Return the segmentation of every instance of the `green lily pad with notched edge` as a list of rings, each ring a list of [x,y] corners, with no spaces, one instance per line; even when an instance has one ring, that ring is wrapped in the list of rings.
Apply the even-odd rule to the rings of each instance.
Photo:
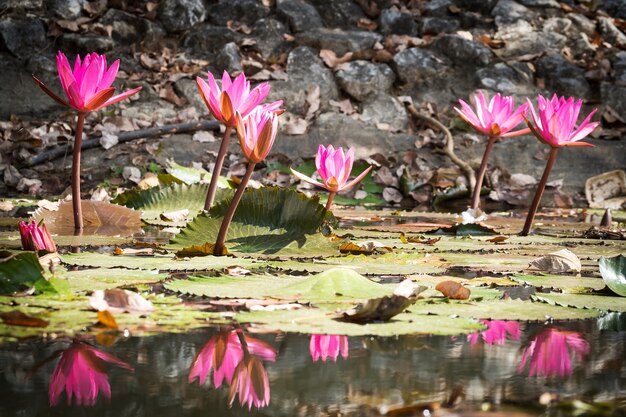
[[[608,258],[603,256],[599,260],[599,267],[602,278],[608,287],[615,293],[621,296],[626,296],[626,257],[620,254],[620,255]]]
[[[524,274],[512,274],[511,279],[519,283],[543,288],[559,289],[568,293],[587,293],[601,290],[605,287],[605,283],[601,279],[590,277],[584,277],[568,275],[560,275],[540,274],[536,275]]]
[[[537,293],[531,298],[553,304],[578,308],[595,309],[605,312],[626,312],[626,298],[615,296],[610,296],[591,294],[573,294],[551,293]]]
[[[47,281],[43,275],[43,270],[35,253],[31,252],[23,252],[11,255],[0,260],[0,294],[9,294],[34,287],[39,292],[55,292],[54,287]]]

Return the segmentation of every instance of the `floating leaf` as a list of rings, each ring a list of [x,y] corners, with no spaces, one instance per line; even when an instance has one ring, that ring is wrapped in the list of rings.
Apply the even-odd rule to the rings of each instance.
[[[626,296],[626,258],[621,254],[614,257],[601,257],[599,260],[599,268],[602,278],[608,287],[615,293],[621,296]]]
[[[126,312],[140,314],[150,313],[154,311],[154,307],[152,303],[144,298],[139,293],[121,289],[109,289],[105,290],[95,290],[89,300],[90,305],[95,309],[99,311],[108,311],[112,313],[121,313]]]
[[[84,227],[82,234],[86,235],[95,234],[117,236],[115,235],[129,236],[137,233],[141,233],[142,222],[140,217],[141,213],[131,209],[114,204],[99,201],[81,200],[81,204],[83,216]],[[71,201],[62,201],[58,206],[58,210],[41,209],[37,210],[34,217],[38,221],[44,220],[48,228],[52,234],[67,235],[73,235],[75,232],[73,221],[73,210]]]
[[[107,310],[101,310],[103,311],[98,311],[97,315],[99,323],[108,328],[117,330],[119,327],[115,319],[111,313]]]
[[[626,298],[612,296],[606,296],[594,294],[572,294],[550,293],[537,293],[532,296],[535,299],[554,304],[564,306],[575,307],[581,309],[594,309],[603,312],[626,312]]]
[[[568,272],[575,272],[580,273],[582,266],[578,257],[573,253],[567,249],[564,249],[554,252],[536,259],[529,263],[531,266],[543,271],[559,273]]]
[[[358,323],[363,323],[377,321],[388,321],[393,317],[403,312],[408,307],[416,301],[416,298],[408,298],[404,296],[394,294],[392,295],[368,300],[364,303],[359,304],[354,308],[343,313],[343,318],[348,321]]]
[[[181,250],[175,253],[178,258],[188,257],[205,256],[214,255],[215,247],[216,246],[212,243],[207,242],[202,245],[195,245],[181,249]],[[229,253],[226,247],[224,247],[221,254],[222,256],[229,255]]]
[[[508,236],[500,235],[486,240],[489,242],[496,243],[501,243],[509,239],[509,237]]]
[[[2,313],[0,313],[0,317],[5,324],[12,325],[30,327],[47,327],[49,324],[49,322],[45,320],[26,314],[18,310],[13,310],[13,311]]]
[[[347,253],[355,255],[363,254],[366,255],[382,252],[393,252],[392,248],[380,242],[371,240],[370,241],[360,242],[355,244],[350,242],[347,242],[340,245],[339,250],[342,253]]]
[[[248,298],[259,299],[278,295],[280,289],[290,284],[308,279],[308,277],[279,277],[268,275],[249,275],[237,277],[228,276],[224,275],[215,277],[214,276],[191,276],[186,279],[178,279],[170,281],[165,284],[165,288],[171,291],[175,291],[181,293],[199,296],[223,298]]]
[[[441,292],[444,296],[450,299],[461,300],[465,300],[469,299],[471,292],[468,288],[457,282],[448,280],[439,283],[435,288],[436,290]]]
[[[598,278],[586,277],[582,277],[567,275],[556,275],[542,274],[538,275],[520,274],[514,274],[510,278],[519,283],[545,288],[558,289],[568,293],[581,293],[602,290],[605,286],[605,282]]]
[[[211,179],[211,174],[203,168],[187,167],[181,165],[169,159],[166,164],[166,170],[171,176],[181,181],[185,184],[190,185],[201,182],[208,183]],[[217,184],[221,188],[228,188],[229,186],[227,180],[221,176]]]
[[[470,223],[466,224],[456,224],[452,226],[448,227],[442,227],[427,233],[442,234],[449,234],[457,236],[476,236],[495,235],[497,234],[496,230],[489,226],[485,225],[481,223]]]
[[[43,275],[43,270],[36,255],[31,252],[24,252],[12,255],[0,260],[0,294],[10,294],[28,289],[34,287],[38,292],[49,291],[55,291],[54,287],[47,281]]]

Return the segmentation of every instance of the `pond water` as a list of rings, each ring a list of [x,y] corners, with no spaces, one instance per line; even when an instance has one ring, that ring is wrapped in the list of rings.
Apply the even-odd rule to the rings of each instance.
[[[256,334],[226,329],[204,329],[182,334],[164,334],[148,337],[120,337],[106,348],[90,338],[79,341],[62,338],[54,340],[32,339],[0,346],[0,416],[231,416],[254,415],[281,416],[341,416],[520,415],[624,415],[626,408],[626,316],[614,314],[595,320],[543,323],[488,322],[489,329],[477,335],[451,337],[447,336],[357,337],[327,337],[292,334]],[[241,406],[242,392],[235,393],[230,406],[228,383],[215,388],[209,361],[223,353],[222,368],[230,360],[241,361],[242,346],[237,331],[247,344],[245,357],[255,359],[258,380],[248,380],[257,391],[267,381],[269,404],[261,408]],[[74,391],[74,397],[68,403],[67,390]],[[81,382],[81,388],[72,388],[71,383]],[[239,383],[246,382],[245,376],[239,375]]]

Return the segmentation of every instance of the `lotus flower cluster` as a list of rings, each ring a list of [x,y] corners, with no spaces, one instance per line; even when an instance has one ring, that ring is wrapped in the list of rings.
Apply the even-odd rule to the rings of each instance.
[[[88,406],[94,406],[100,391],[106,399],[111,399],[111,390],[108,378],[108,363],[130,371],[134,371],[133,367],[127,363],[120,360],[85,343],[75,342],[67,349],[62,352],[61,357],[52,375],[49,387],[49,401],[51,406],[56,406],[59,402],[63,390],[65,390],[68,405],[72,404],[73,398],[77,405]]]
[[[30,224],[22,221],[19,224],[20,236],[23,250],[32,251],[39,251],[56,252],[56,246],[54,241],[45,224],[42,222],[38,224],[33,220]]]
[[[572,375],[572,358],[581,360],[589,353],[589,345],[580,332],[566,331],[553,328],[548,328],[536,335],[524,349],[521,361],[517,372],[521,372],[529,362],[529,377],[558,377],[563,378]]]
[[[514,340],[519,340],[520,334],[520,326],[519,322],[515,321],[491,320],[480,320],[481,323],[487,326],[487,330],[481,332],[468,335],[467,339],[473,347],[481,339],[486,345],[502,345],[506,342],[507,338]]]
[[[328,359],[337,360],[340,353],[344,359],[348,359],[349,351],[348,340],[347,336],[315,334],[310,337],[310,354],[314,362],[318,361],[320,359],[325,362]]]
[[[260,408],[268,405],[270,398],[269,380],[261,360],[275,361],[277,352],[268,344],[260,340],[245,336],[238,329],[219,333],[210,338],[197,355],[192,364],[188,379],[192,384],[197,378],[202,385],[212,369],[213,371],[213,386],[218,389],[223,383],[229,386],[229,404],[233,403],[235,396],[239,397],[240,404]]]

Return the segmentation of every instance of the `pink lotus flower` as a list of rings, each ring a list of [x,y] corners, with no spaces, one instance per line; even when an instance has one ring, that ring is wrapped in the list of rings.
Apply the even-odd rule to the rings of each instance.
[[[524,104],[515,110],[514,98],[510,96],[506,96],[502,97],[499,93],[492,97],[488,105],[482,91],[480,91],[474,96],[475,106],[475,112],[468,103],[460,99],[459,100],[462,110],[455,107],[454,110],[469,124],[477,131],[493,138],[502,137],[511,137],[529,133],[530,129],[524,129],[511,131],[524,120],[524,116],[528,105]]]
[[[540,141],[553,147],[574,146],[586,146],[593,147],[594,145],[584,142],[578,142],[593,131],[600,123],[589,121],[597,109],[594,109],[577,128],[576,124],[582,105],[582,100],[576,100],[572,97],[567,98],[563,97],[558,97],[556,94],[549,100],[540,95],[538,97],[538,115],[529,99],[528,103],[532,119],[533,120],[525,119],[532,132]]]
[[[256,87],[251,91],[249,82],[242,73],[232,81],[228,73],[225,70],[222,77],[222,83],[221,88],[218,86],[212,74],[208,71],[208,83],[198,76],[196,80],[201,95],[207,106],[214,117],[225,124],[226,126],[233,127],[236,122],[236,113],[238,113],[244,118],[262,102],[268,94],[270,87],[268,83],[263,83]],[[276,109],[282,104],[282,101],[273,103]]]
[[[310,341],[310,353],[313,360],[315,362],[319,359],[325,362],[329,358],[335,361],[340,353],[343,358],[347,360],[349,352],[348,341],[347,336],[331,335],[325,335],[320,334],[316,335],[312,335]]]
[[[85,113],[97,110],[120,101],[138,92],[142,87],[136,88],[114,96],[115,88],[111,87],[119,68],[119,59],[107,68],[106,56],[93,53],[86,55],[83,62],[77,54],[73,70],[64,54],[59,51],[57,55],[57,67],[61,83],[67,97],[67,101],[61,98],[50,90],[43,82],[33,77],[36,82],[43,91],[60,104],[75,109],[80,113]]]
[[[473,347],[481,338],[487,345],[503,345],[508,337],[513,340],[519,340],[520,334],[520,326],[519,322],[515,321],[491,320],[479,320],[489,328],[481,332],[468,335],[466,340],[470,341]]]
[[[107,362],[130,371],[134,371],[132,366],[116,358],[89,345],[77,342],[64,351],[53,373],[49,387],[49,400],[51,406],[56,406],[59,402],[63,389],[65,389],[67,398],[67,404],[71,405],[74,396],[77,405],[91,406],[95,405],[99,392],[102,391],[103,397],[111,399],[111,391],[107,371]]]
[[[518,368],[519,373],[525,368],[527,362],[530,362],[529,377],[540,376],[550,377],[557,376],[562,378],[572,374],[572,358],[570,355],[570,349],[575,359],[581,360],[589,351],[589,345],[579,332],[565,331],[554,328],[548,328],[541,332],[525,347],[521,362]]]
[[[261,162],[266,157],[274,143],[278,129],[278,118],[275,112],[266,109],[273,107],[270,105],[266,106],[259,106],[249,113],[247,117],[243,118],[241,114],[237,113],[236,120],[237,132],[242,150],[248,161],[254,164]]]
[[[48,252],[56,252],[56,246],[45,224],[42,222],[38,225],[34,220],[29,224],[21,220],[19,227],[22,245],[23,250],[32,251],[39,251],[44,250]]]
[[[233,405],[234,399],[238,394],[240,404],[244,407],[247,403],[249,410],[253,405],[258,408],[268,406],[270,399],[270,392],[269,379],[262,362],[258,357],[251,355],[245,355],[243,359],[237,366],[229,390],[229,405]]]
[[[192,364],[188,379],[191,384],[198,377],[200,384],[203,384],[209,373],[213,368],[213,385],[217,388],[221,386],[223,382],[230,385],[236,368],[242,360],[244,356],[244,352],[236,329],[231,331],[221,332],[211,337],[197,355]],[[245,340],[250,354],[256,356],[265,360],[274,361],[276,357],[276,352],[268,343],[250,337],[246,337]]]

